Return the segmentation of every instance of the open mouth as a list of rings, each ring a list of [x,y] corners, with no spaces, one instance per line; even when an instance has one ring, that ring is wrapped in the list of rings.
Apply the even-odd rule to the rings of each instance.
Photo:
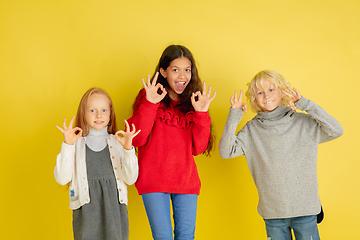
[[[186,81],[182,82],[176,82],[175,85],[176,89],[180,91],[183,91],[186,87]]]

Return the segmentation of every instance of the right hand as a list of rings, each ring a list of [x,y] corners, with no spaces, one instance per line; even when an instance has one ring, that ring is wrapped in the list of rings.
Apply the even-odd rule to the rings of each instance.
[[[162,84],[158,83],[157,82],[156,84],[159,73],[160,72],[156,72],[156,73],[152,82],[151,84],[150,79],[150,74],[148,74],[147,80],[147,84],[142,77],[142,81],[145,91],[146,89],[146,99],[150,102],[156,104],[163,100],[167,93],[165,88],[164,88]],[[162,95],[158,94],[158,90],[159,88],[162,92]]]
[[[235,91],[235,98],[233,95],[230,100],[231,104],[231,107],[234,109],[239,109],[239,108],[243,109],[243,113],[246,113],[247,111],[247,107],[246,103],[243,103],[242,100],[243,92],[244,91],[240,90],[240,95],[238,99],[237,96],[237,91]]]
[[[75,143],[77,139],[82,136],[82,129],[78,127],[72,128],[75,116],[73,116],[70,122],[69,127],[66,127],[66,117],[64,120],[63,125],[63,129],[56,125],[55,127],[57,128],[63,133],[64,137],[64,142],[69,145],[71,145]]]

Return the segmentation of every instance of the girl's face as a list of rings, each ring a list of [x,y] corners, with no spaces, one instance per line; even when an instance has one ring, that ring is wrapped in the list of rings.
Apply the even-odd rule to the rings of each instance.
[[[86,123],[91,127],[97,130],[99,130],[107,126],[110,120],[110,101],[106,95],[95,93],[90,96],[88,100],[86,112],[85,116],[86,120]]]
[[[280,89],[274,85],[271,81],[267,80],[264,80],[262,85],[264,87],[260,88],[255,87],[255,95],[256,93],[255,99],[257,104],[261,109],[262,112],[270,112],[276,109],[277,107],[282,106],[282,93]]]
[[[171,89],[167,89],[170,98],[174,100],[179,100],[179,94],[182,94],[186,87],[188,85],[191,80],[191,63],[189,59],[185,57],[181,57],[173,60],[167,68],[166,70],[160,68],[160,72],[164,78],[166,78],[168,83]]]

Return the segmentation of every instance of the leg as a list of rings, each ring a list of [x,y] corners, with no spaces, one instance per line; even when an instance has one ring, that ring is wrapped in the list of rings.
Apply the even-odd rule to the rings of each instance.
[[[194,194],[171,194],[172,203],[173,207],[174,222],[174,226],[175,240],[193,240],[195,237],[195,227],[196,221],[197,203],[198,195]]]
[[[268,240],[290,240],[292,239],[291,230],[290,226],[289,219],[265,219],[264,222],[265,220],[266,229]]]
[[[170,214],[170,194],[164,193],[150,193],[146,194],[142,194],[142,196],[145,208],[147,214],[153,237],[156,240],[173,240],[172,226]]]
[[[318,216],[315,215],[311,216],[306,216],[294,218],[291,219],[291,226],[293,229],[296,240],[320,240],[319,234],[317,226],[317,217]]]

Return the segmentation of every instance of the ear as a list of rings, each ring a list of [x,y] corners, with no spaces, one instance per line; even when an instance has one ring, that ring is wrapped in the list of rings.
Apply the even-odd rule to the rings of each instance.
[[[162,68],[160,68],[160,73],[164,78],[168,78],[167,77],[166,71]]]

